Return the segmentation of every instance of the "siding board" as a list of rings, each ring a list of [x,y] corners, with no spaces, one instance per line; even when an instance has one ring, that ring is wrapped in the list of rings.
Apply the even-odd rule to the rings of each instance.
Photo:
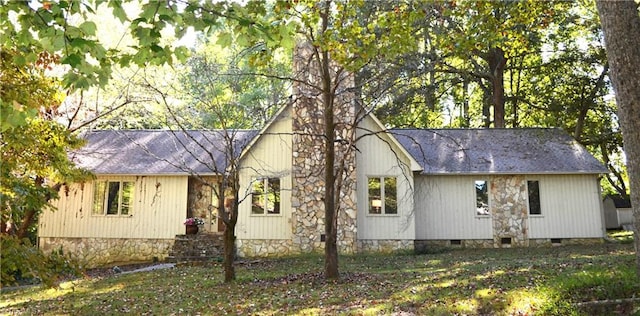
[[[186,216],[187,194],[187,176],[148,176],[128,177],[98,177],[97,181],[110,180],[135,181],[135,187],[133,211],[130,216],[109,216],[92,214],[94,183],[90,181],[83,184],[73,184],[68,186],[68,194],[63,187],[59,199],[51,202],[56,211],[46,211],[42,214],[39,225],[39,237],[96,238],[174,238],[176,234],[184,234],[184,227],[183,223]]]
[[[420,240],[475,239],[493,239],[492,219],[488,216],[476,216],[474,181],[489,178],[481,176],[417,176],[415,180],[416,184],[416,225],[417,229],[416,238]]]
[[[602,238],[605,234],[600,200],[599,185],[596,175],[526,175],[525,180],[538,180],[540,184],[540,194],[542,215],[529,215],[529,239],[564,238]],[[417,239],[425,240],[470,239],[493,239],[492,223],[490,217],[475,216],[475,194],[472,181],[484,179],[491,181],[491,175],[466,176],[423,176],[416,176],[416,215]]]
[[[598,180],[595,175],[542,175],[530,178],[540,180],[540,194],[542,214],[538,216],[529,216],[530,238],[604,238],[604,224],[602,220],[602,213]]]
[[[386,134],[381,134],[379,129],[370,117],[366,117],[362,122],[361,127],[358,131],[358,137],[362,137],[357,144],[358,151],[356,155],[356,169],[358,174],[357,195],[358,212],[357,221],[358,228],[357,235],[358,239],[389,240],[415,239],[414,200],[413,196],[414,192],[413,174],[408,167],[410,162],[390,140]],[[368,176],[374,177],[395,176],[397,180],[398,215],[369,215],[368,206]]]
[[[291,193],[292,139],[291,135],[292,125],[289,113],[282,113],[283,117],[279,120],[274,122],[270,126],[251,147],[250,153],[246,155],[242,162],[243,167],[240,172],[240,195],[239,216],[236,231],[238,239],[290,239],[292,235],[291,218]],[[279,177],[281,181],[281,193],[280,215],[251,215],[251,181],[258,177]]]

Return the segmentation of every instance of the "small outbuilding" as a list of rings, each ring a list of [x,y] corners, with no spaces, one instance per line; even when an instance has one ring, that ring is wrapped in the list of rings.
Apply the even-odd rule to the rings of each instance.
[[[633,224],[633,214],[631,206],[631,202],[629,197],[623,197],[619,195],[607,195],[603,201],[603,207],[604,211],[606,228],[609,229],[617,229],[621,228],[625,225],[629,224]]]

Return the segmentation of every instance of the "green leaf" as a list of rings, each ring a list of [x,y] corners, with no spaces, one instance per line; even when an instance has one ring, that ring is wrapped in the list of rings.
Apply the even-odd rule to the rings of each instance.
[[[87,35],[90,36],[95,36],[96,34],[96,28],[97,28],[95,23],[90,21],[85,21],[84,23],[80,24],[79,28]]]
[[[13,61],[16,65],[21,66],[26,64],[26,60],[23,54],[17,54],[13,56]]]
[[[113,0],[115,1],[109,1],[108,4],[109,7],[112,8],[113,15],[117,18],[123,23],[130,20],[129,19],[125,11],[122,7],[122,1],[118,0]]]
[[[66,64],[70,65],[73,68],[75,68],[82,63],[82,57],[76,54],[73,54],[69,55],[62,60],[61,61],[62,64]]]
[[[217,39],[216,44],[222,47],[230,47],[233,41],[233,37],[231,33],[227,32],[221,32],[217,35]]]
[[[178,61],[183,62],[185,62],[189,56],[189,50],[187,47],[181,46],[175,49],[174,53]]]

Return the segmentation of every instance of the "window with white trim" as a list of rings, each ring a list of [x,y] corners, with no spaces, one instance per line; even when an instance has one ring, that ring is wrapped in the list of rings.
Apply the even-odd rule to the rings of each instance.
[[[281,186],[279,178],[261,178],[253,181],[252,186],[252,203],[251,214],[258,215],[275,215],[280,214],[280,209],[281,195],[280,188]]]
[[[95,215],[106,215],[110,216],[115,215],[132,215],[133,211],[133,207],[135,182],[131,181],[95,181],[94,186],[94,191],[93,208],[92,213]]]
[[[474,182],[476,202],[476,215],[490,215],[489,206],[489,197],[488,190],[489,182],[486,180],[475,180]]]
[[[398,214],[397,195],[397,177],[368,177],[368,190],[369,210],[369,214],[375,215],[390,214]]]

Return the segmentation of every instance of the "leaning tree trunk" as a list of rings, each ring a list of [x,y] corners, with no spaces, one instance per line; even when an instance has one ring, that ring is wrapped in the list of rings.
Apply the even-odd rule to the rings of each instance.
[[[633,1],[617,1],[597,0],[597,6],[604,33],[608,61],[611,71],[611,79],[615,92],[621,129],[623,134],[624,148],[627,160],[627,166],[630,182],[630,188],[634,219],[634,234],[636,254],[636,267],[637,275],[640,276],[640,130],[640,45],[638,41],[640,37],[640,16],[638,12],[638,5]]]

